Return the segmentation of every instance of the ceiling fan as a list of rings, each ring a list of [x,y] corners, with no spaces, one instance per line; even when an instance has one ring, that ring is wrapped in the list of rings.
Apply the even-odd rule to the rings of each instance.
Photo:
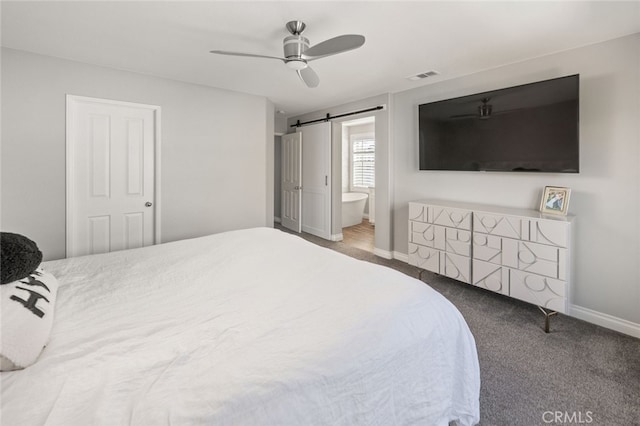
[[[524,109],[522,108],[508,109],[495,112],[493,110],[493,105],[489,103],[492,98],[490,97],[485,97],[480,100],[481,104],[477,108],[477,113],[471,114],[467,114],[453,115],[449,117],[455,119],[474,117],[485,120],[490,118],[496,115],[506,114],[518,111]]]
[[[493,107],[489,103],[491,99],[490,97],[486,97],[481,99],[481,105],[478,106],[478,112],[475,114],[468,114],[454,115],[449,118],[461,118],[474,117],[482,119],[489,119],[492,115],[492,111]]]
[[[324,41],[309,48],[309,40],[301,35],[306,27],[305,23],[301,21],[291,21],[286,24],[287,29],[291,35],[284,38],[283,43],[284,53],[284,57],[278,57],[247,53],[217,50],[210,51],[210,53],[226,55],[263,58],[280,60],[284,62],[289,68],[294,69],[305,84],[311,88],[317,87],[319,83],[319,78],[313,69],[307,63],[311,61],[351,50],[361,47],[365,41],[365,37],[361,35],[355,35],[351,34],[338,36]]]

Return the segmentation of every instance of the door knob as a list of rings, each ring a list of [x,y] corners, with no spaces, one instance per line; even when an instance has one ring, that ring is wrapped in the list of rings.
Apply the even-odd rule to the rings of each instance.
[[[153,205],[152,202],[146,202],[145,205],[147,207],[151,207]]]

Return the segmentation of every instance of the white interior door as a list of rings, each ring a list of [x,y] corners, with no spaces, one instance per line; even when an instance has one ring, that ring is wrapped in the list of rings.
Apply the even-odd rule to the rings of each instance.
[[[107,252],[151,245],[156,241],[155,229],[155,162],[159,107],[70,96],[67,99],[67,201],[67,257]]]
[[[302,158],[302,133],[296,133],[283,135],[281,145],[282,149],[281,174],[281,222],[283,226],[296,232],[301,232],[302,227],[301,214],[302,205],[300,196],[302,184],[301,166]]]
[[[327,239],[331,240],[331,122],[325,122],[299,128],[298,132],[302,133],[302,231]]]

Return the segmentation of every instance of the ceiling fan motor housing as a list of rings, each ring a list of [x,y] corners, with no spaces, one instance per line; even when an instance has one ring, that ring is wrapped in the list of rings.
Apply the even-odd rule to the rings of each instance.
[[[303,36],[297,35],[290,35],[292,36],[285,37],[283,41],[285,62],[290,68],[297,69],[302,69],[306,67],[306,61],[301,57],[305,50],[309,48],[309,40]]]
[[[490,117],[492,112],[492,105],[484,103],[484,104],[478,107],[479,116],[481,119],[485,119]]]

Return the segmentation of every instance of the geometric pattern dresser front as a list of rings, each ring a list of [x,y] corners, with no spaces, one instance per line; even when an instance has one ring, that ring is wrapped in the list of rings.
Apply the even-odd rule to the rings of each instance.
[[[409,263],[415,266],[558,312],[567,313],[569,301],[570,277],[570,251],[572,216],[560,216],[544,215],[534,210],[510,209],[502,207],[434,200],[409,202]]]

